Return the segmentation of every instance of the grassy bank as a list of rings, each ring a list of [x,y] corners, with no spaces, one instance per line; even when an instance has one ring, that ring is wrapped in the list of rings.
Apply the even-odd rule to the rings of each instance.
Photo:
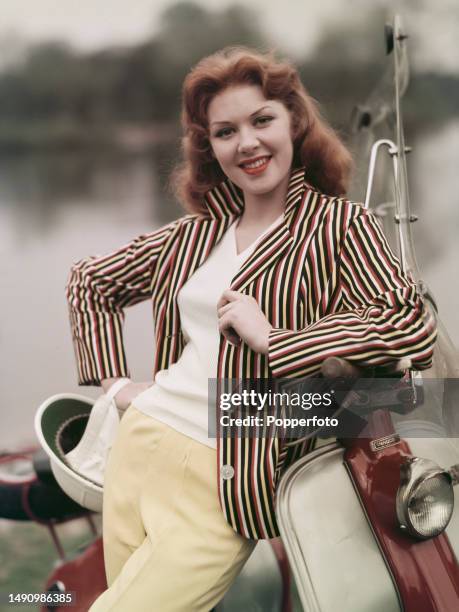
[[[0,557],[2,561],[0,565],[0,591],[3,595],[7,593],[40,593],[44,591],[44,587],[48,576],[54,568],[58,560],[57,554],[47,528],[38,524],[14,522],[0,520]],[[85,521],[77,520],[61,526],[57,528],[66,553],[71,556],[81,545],[89,541],[91,536]],[[0,612],[29,612],[37,608],[31,605],[23,606],[19,604],[10,605],[0,602]]]

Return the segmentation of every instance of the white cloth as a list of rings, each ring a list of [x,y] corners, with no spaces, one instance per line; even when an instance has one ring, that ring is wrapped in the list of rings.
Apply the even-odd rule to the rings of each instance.
[[[165,423],[182,433],[212,448],[216,448],[216,438],[208,438],[208,379],[215,378],[216,374],[220,335],[218,330],[217,303],[225,289],[230,287],[232,280],[243,263],[250,255],[259,241],[280,220],[280,216],[244,251],[237,254],[235,230],[236,223],[232,224],[205,262],[195,272],[182,287],[178,295],[178,304],[182,329],[186,344],[178,361],[167,369],[157,372],[153,386],[143,392],[133,400],[133,404],[139,411]]]
[[[84,433],[76,447],[65,455],[66,461],[74,471],[97,484],[103,486],[105,469],[109,451],[115,438],[119,424],[119,416],[114,397],[130,380],[123,378],[114,383],[107,392],[99,397],[92,407]]]

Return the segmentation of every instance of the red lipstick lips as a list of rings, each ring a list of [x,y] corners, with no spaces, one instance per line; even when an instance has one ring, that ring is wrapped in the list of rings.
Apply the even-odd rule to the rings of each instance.
[[[271,159],[271,156],[257,156],[259,157],[249,159],[242,162],[239,166],[244,172],[250,175],[256,175],[260,174],[264,172],[268,166]]]

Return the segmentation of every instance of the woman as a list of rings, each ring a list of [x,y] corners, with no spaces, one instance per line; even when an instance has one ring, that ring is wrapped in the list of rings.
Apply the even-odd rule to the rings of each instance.
[[[314,375],[328,356],[341,356],[362,366],[384,365],[406,356],[418,370],[429,366],[435,334],[414,284],[405,277],[373,217],[361,207],[343,198],[351,166],[350,155],[330,127],[324,122],[292,65],[246,49],[227,49],[202,60],[187,76],[183,90],[184,163],[175,176],[177,192],[190,214],[154,232],[141,236],[109,256],[85,259],[73,267],[67,291],[81,384],[101,384],[107,390],[117,378],[128,376],[122,338],[123,308],[143,300],[152,300],[157,342],[153,383],[129,383],[116,395],[119,408],[126,409],[107,469],[104,499],[104,550],[108,587],[90,610],[209,610],[220,600],[250,554],[257,539],[278,536],[273,504],[276,485],[283,470],[309,450],[306,440],[242,437],[209,438],[207,427],[208,379],[268,378]]]

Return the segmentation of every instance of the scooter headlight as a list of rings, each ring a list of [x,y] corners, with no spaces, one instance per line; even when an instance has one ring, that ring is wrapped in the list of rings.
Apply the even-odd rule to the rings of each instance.
[[[401,527],[414,536],[423,539],[434,537],[442,533],[450,521],[454,507],[454,495],[452,479],[449,473],[430,460],[418,458],[409,458],[401,467],[401,474],[400,485],[397,493],[396,504],[397,516]]]

